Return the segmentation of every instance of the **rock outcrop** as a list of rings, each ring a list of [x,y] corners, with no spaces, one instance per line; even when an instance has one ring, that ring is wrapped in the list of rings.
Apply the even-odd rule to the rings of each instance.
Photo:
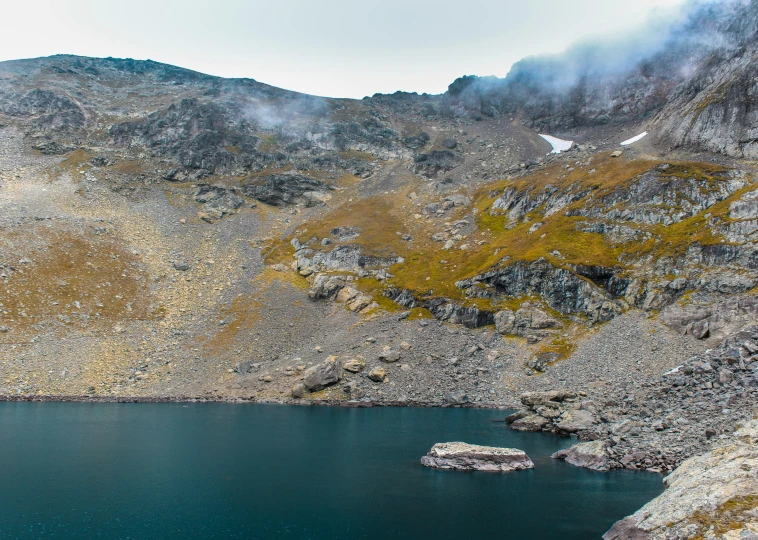
[[[459,442],[435,444],[428,454],[421,458],[421,464],[427,467],[439,469],[450,469],[507,472],[517,470],[531,469],[535,466],[530,459],[522,450],[475,445]]]
[[[704,454],[686,460],[671,474],[664,479],[666,489],[664,493],[627,518],[618,522],[603,536],[604,540],[667,540],[672,538],[747,539],[758,537],[758,431],[758,421],[754,420],[748,422],[731,437]]]

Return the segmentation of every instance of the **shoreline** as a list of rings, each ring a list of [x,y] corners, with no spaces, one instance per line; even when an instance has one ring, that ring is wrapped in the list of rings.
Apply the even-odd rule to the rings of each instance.
[[[356,401],[332,400],[266,399],[200,396],[104,396],[82,395],[0,395],[0,403],[7,402],[59,402],[82,403],[219,403],[242,404],[259,404],[305,406],[324,406],[350,408],[396,407],[425,408],[466,408],[500,410],[504,411],[518,409],[516,405],[510,406],[502,404],[488,403],[454,403],[407,401]]]

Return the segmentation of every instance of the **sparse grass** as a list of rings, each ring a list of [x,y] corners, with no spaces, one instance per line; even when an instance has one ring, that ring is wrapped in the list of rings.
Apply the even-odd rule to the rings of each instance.
[[[259,136],[260,142],[258,146],[258,150],[265,153],[269,153],[274,152],[278,150],[279,144],[277,136],[274,134],[261,134]]]
[[[148,276],[137,257],[128,252],[118,243],[105,236],[91,237],[63,230],[38,227],[33,229],[5,231],[0,236],[0,258],[11,262],[26,258],[32,261],[27,264],[14,264],[16,271],[11,272],[7,284],[0,282],[0,305],[4,311],[0,318],[0,322],[22,330],[45,320],[67,316],[75,326],[83,313],[89,315],[88,324],[96,328],[126,319],[152,319],[160,314],[151,307]]]
[[[368,152],[364,152],[356,150],[348,150],[339,152],[339,154],[342,158],[347,159],[357,160],[371,162],[376,162],[376,157]]]
[[[613,191],[627,187],[640,175],[665,162],[657,160],[631,160],[612,158],[608,152],[596,156],[589,162],[573,164],[574,170],[566,170],[565,162],[553,164],[532,174],[512,180],[501,180],[483,187],[473,194],[474,213],[478,230],[446,251],[442,242],[431,242],[431,234],[440,230],[440,222],[408,220],[407,214],[400,209],[404,202],[399,195],[374,197],[346,203],[319,219],[300,228],[298,238],[302,243],[313,237],[324,238],[336,227],[359,226],[362,234],[351,243],[362,245],[365,254],[383,257],[402,256],[406,261],[392,267],[390,285],[415,291],[418,295],[441,296],[486,310],[516,309],[525,299],[510,299],[506,302],[466,298],[464,292],[455,286],[455,282],[483,273],[505,260],[531,262],[542,258],[559,267],[582,264],[624,268],[629,255],[638,258],[650,255],[654,258],[683,254],[692,242],[707,244],[719,243],[724,239],[714,234],[703,214],[727,218],[730,203],[755,186],[749,186],[701,214],[672,225],[647,226],[631,223],[625,225],[653,235],[646,242],[613,243],[605,235],[576,230],[580,222],[593,222],[591,218],[565,215],[569,211],[594,204]],[[549,185],[565,191],[587,192],[584,198],[549,216],[544,216],[544,208],[537,208],[524,220],[511,225],[507,216],[489,212],[493,204],[507,186],[522,192],[529,190],[538,192]],[[671,166],[659,174],[662,182],[674,176],[712,183],[721,182],[725,167],[707,163],[665,161]],[[372,280],[358,280],[359,287],[376,298],[386,310],[400,309],[380,293],[388,285]],[[278,243],[266,255],[269,262],[284,261],[293,254],[288,240]],[[463,209],[454,209],[445,218],[449,223],[462,216]],[[397,232],[413,234],[413,242],[403,242]],[[529,229],[538,221],[543,225],[530,234]]]

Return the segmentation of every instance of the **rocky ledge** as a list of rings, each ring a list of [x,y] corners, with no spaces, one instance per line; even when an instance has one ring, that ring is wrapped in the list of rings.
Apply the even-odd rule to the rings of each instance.
[[[435,444],[427,455],[421,458],[421,464],[427,467],[441,469],[479,470],[484,471],[506,472],[517,470],[532,469],[534,465],[530,458],[522,451],[517,449],[473,445],[461,442],[451,442]]]

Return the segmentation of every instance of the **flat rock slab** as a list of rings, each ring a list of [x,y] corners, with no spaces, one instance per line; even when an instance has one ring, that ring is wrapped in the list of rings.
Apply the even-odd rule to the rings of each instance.
[[[461,442],[436,443],[427,455],[421,458],[421,464],[427,467],[441,469],[479,470],[484,471],[506,472],[515,470],[532,469],[534,465],[530,458],[522,451],[517,449],[474,445]]]

